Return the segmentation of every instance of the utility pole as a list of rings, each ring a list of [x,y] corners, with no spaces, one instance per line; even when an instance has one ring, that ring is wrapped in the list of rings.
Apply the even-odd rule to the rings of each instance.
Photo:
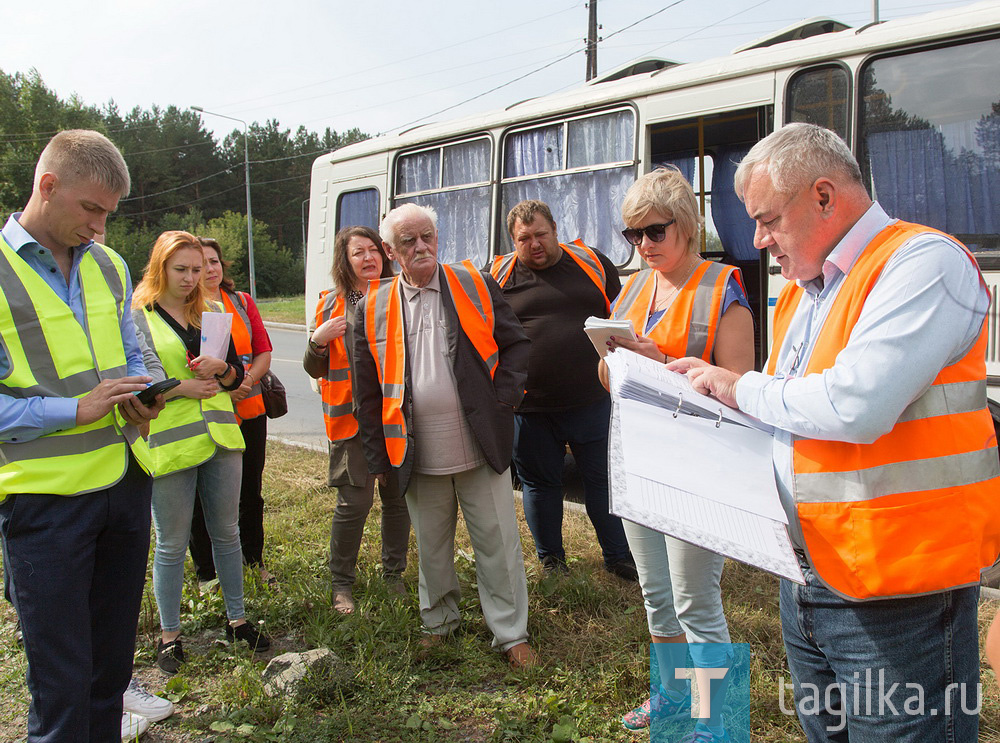
[[[588,34],[586,41],[586,80],[589,81],[597,76],[597,44],[599,40],[597,34],[599,27],[597,21],[597,0],[589,0],[587,4],[589,11]]]

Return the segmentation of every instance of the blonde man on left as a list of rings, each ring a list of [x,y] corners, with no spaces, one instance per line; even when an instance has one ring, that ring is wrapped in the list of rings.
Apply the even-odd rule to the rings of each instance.
[[[97,132],[70,129],[54,136],[37,163],[32,193],[23,212],[12,214],[0,232],[0,474],[0,531],[13,601],[22,627],[31,697],[27,741],[57,740],[63,743],[118,740],[124,692],[130,680],[137,622],[149,544],[150,500],[149,451],[137,428],[163,410],[162,396],[149,408],[134,398],[149,382],[130,313],[131,281],[125,262],[113,251],[92,241],[131,186],[126,163],[113,144]]]

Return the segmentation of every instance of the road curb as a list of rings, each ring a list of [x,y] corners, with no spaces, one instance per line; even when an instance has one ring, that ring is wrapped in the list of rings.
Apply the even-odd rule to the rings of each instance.
[[[290,330],[296,330],[305,332],[307,328],[304,324],[298,324],[267,321],[263,321],[263,325],[267,328]]]

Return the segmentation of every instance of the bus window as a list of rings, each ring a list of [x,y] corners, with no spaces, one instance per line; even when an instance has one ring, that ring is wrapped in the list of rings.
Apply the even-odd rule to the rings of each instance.
[[[981,257],[1000,257],[1000,88],[996,81],[996,61],[1000,56],[1000,39],[991,39],[959,45],[918,51],[875,59],[861,69],[860,151],[862,168],[869,181],[872,193],[891,216],[925,224],[957,236]]]
[[[491,141],[485,138],[436,147],[400,156],[396,161],[396,191],[394,205],[413,203],[433,208],[437,212],[438,242],[438,259],[447,264],[469,259],[478,266],[484,266],[489,257],[491,189],[490,184]]]
[[[360,225],[370,227],[377,230],[379,223],[379,197],[378,190],[374,188],[342,193],[338,200],[336,220],[336,227],[338,231],[344,227]]]
[[[560,238],[564,243],[578,238],[607,255],[616,265],[625,265],[632,256],[632,247],[621,235],[620,207],[626,191],[635,179],[635,115],[630,109],[567,120],[556,124],[512,132],[504,139],[504,169],[501,196],[501,230],[508,210],[524,199],[539,199],[549,204],[557,224]],[[504,234],[501,241],[509,245],[508,237]]]
[[[786,123],[801,122],[816,124],[836,132],[843,139],[848,142],[849,98],[849,78],[846,69],[836,65],[830,65],[805,70],[797,73],[788,82],[786,112]]]

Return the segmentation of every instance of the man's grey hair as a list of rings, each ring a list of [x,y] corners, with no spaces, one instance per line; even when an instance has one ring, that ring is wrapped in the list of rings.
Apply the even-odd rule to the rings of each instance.
[[[431,221],[436,233],[437,229],[437,216],[435,211],[432,207],[420,205],[413,203],[406,203],[391,210],[384,218],[379,228],[379,234],[383,242],[395,247],[398,237],[396,229],[399,222],[409,217],[420,216],[426,217]]]
[[[42,176],[46,172],[52,173],[65,182],[74,183],[82,181],[96,184],[121,197],[128,196],[131,184],[127,165],[120,151],[108,138],[98,132],[90,130],[75,129],[60,132],[51,139],[42,152],[36,165],[34,182],[36,189]]]
[[[792,193],[814,182],[819,178],[838,175],[864,188],[861,172],[855,157],[846,144],[837,134],[828,129],[809,123],[791,123],[777,130],[755,144],[736,169],[734,187],[739,198],[743,201],[746,186],[758,165],[764,168],[776,190],[782,193]]]

